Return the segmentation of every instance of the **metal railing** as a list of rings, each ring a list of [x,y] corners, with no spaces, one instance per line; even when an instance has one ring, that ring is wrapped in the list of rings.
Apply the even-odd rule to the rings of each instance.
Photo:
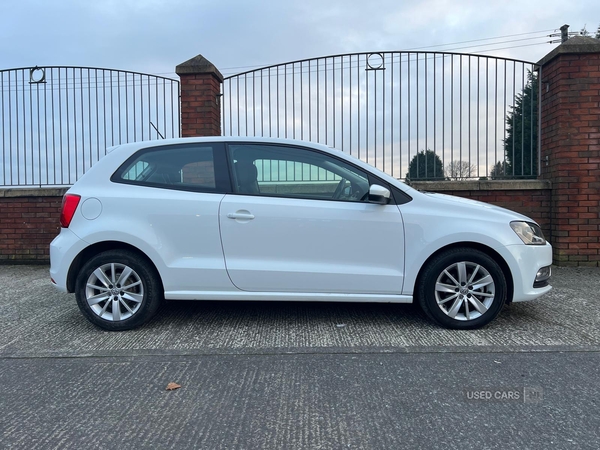
[[[142,73],[91,67],[66,67],[48,66],[0,70],[0,151],[2,166],[0,173],[0,186],[34,186],[69,185],[73,183],[106,153],[106,148],[128,142],[180,136],[179,109],[179,81]]]
[[[225,78],[222,90],[222,129],[225,136],[267,136],[307,140],[332,146],[357,157],[398,178],[424,179],[509,178],[534,178],[538,175],[539,119],[539,87],[537,81],[541,68],[530,62],[479,55],[437,52],[377,52],[338,55],[291,62],[257,69]]]

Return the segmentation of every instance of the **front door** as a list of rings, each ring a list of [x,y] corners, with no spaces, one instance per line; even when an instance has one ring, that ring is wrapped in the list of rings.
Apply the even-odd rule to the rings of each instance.
[[[247,144],[230,145],[236,194],[225,196],[221,203],[219,215],[222,242],[228,274],[235,285],[241,290],[261,292],[342,293],[355,294],[401,294],[404,269],[404,235],[402,217],[395,204],[379,205],[368,202],[369,175],[361,169],[316,150],[300,147]]]

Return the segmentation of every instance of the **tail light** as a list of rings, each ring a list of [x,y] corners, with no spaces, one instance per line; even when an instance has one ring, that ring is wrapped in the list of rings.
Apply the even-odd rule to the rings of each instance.
[[[63,198],[62,203],[60,219],[60,223],[63,228],[68,228],[80,201],[81,197],[75,194],[65,194]]]

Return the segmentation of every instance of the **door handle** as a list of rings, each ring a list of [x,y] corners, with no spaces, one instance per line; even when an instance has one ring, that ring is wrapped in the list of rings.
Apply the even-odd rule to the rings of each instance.
[[[244,210],[245,211],[238,211],[234,213],[228,213],[227,216],[228,218],[236,220],[243,220],[247,221],[251,220],[255,218],[255,216],[249,212]]]

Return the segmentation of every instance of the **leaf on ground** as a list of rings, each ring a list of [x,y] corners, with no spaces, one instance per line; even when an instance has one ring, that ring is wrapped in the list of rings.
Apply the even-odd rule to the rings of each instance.
[[[169,391],[175,390],[181,388],[181,385],[178,384],[173,382],[169,382],[166,388],[167,391]]]

